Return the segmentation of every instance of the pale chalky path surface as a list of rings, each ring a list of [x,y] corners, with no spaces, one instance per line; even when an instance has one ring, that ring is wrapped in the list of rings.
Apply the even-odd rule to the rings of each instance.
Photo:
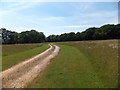
[[[49,64],[51,59],[55,57],[58,53],[60,48],[58,46],[54,45],[48,45],[51,47],[42,53],[28,60],[22,62],[4,71],[0,73],[0,80],[2,80],[2,88],[25,88],[33,79],[39,75],[41,71],[43,71],[48,64]]]

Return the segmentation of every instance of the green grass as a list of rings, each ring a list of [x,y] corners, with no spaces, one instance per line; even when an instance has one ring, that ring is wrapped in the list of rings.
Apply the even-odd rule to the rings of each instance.
[[[55,58],[52,61],[45,70],[45,71],[40,74],[28,87],[36,88],[99,88],[104,88],[117,87],[118,83],[118,76],[117,78],[118,70],[118,60],[117,56],[118,56],[117,48],[114,48],[114,44],[115,46],[118,44],[117,40],[107,40],[105,41],[91,41],[73,42],[61,43],[57,43],[60,47],[61,49],[59,55]],[[112,45],[113,43],[113,47]]]
[[[39,46],[43,44],[15,44],[13,45],[2,45],[2,50],[3,48],[2,53],[3,51],[2,55],[3,57],[6,56],[11,55],[16,53],[25,51],[31,49],[38,47],[41,47]]]
[[[3,70],[7,69],[16,64],[22,61],[30,58],[42,52],[48,48],[48,45],[46,44],[28,44],[22,45],[23,44],[19,45],[3,45],[2,51],[3,49],[2,58],[2,70]]]

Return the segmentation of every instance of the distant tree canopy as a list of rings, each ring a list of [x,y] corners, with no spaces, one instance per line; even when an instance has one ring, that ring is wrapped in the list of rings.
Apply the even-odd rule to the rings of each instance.
[[[5,44],[10,44],[25,43],[38,43],[45,42],[45,36],[42,32],[38,32],[34,30],[28,31],[26,31],[19,33],[7,30],[5,28],[1,28],[2,34],[2,43]]]
[[[81,32],[73,33],[75,32],[66,33],[59,35],[52,35],[48,36],[46,40],[49,42],[53,42],[66,41],[74,41],[89,40],[98,40],[113,39],[120,39],[120,24],[115,25],[113,24],[106,24],[108,25],[104,25],[99,28],[94,27],[86,29],[85,31]]]
[[[39,43],[47,41],[48,42],[53,42],[68,41],[74,41],[89,40],[98,40],[113,39],[120,39],[120,24],[115,25],[113,24],[106,24],[108,25],[104,25],[99,28],[93,27],[89,28],[82,32],[73,33],[75,32],[66,33],[59,35],[51,35],[46,38],[44,34],[42,33],[44,32],[39,32],[35,30],[27,31],[26,31],[19,33],[8,30],[4,29],[6,28],[1,28],[0,31],[0,41],[2,37],[2,43],[5,44],[10,44],[25,43]]]

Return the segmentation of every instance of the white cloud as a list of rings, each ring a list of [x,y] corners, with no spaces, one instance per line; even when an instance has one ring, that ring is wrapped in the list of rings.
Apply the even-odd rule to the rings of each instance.
[[[8,29],[15,30],[19,32],[23,31],[28,29],[29,30],[33,28],[34,29],[46,32],[50,33],[65,32],[73,31],[85,30],[85,28],[100,26],[102,26],[102,24],[115,23],[117,23],[117,15],[118,17],[117,11],[105,11],[91,12],[81,13],[81,10],[85,10],[85,11],[90,9],[91,11],[91,8],[95,8],[91,6],[93,5],[92,4],[88,5],[89,6],[83,4],[82,6],[78,7],[76,6],[78,5],[73,5],[71,2],[71,6],[76,7],[75,12],[77,12],[73,15],[68,16],[64,17],[63,15],[59,16],[54,16],[56,15],[52,14],[53,16],[48,15],[46,16],[41,16],[41,14],[37,15],[29,15],[21,14],[17,11],[24,11],[24,9],[31,7],[34,5],[38,4],[37,3],[29,2],[23,2],[17,3],[19,2],[15,3],[17,2],[11,4],[4,10],[0,10],[0,17],[5,17],[1,19],[5,19],[4,22],[0,22],[0,25]],[[62,11],[64,11],[64,7],[63,6],[61,10]],[[61,8],[61,7],[57,7],[57,5],[56,4],[56,8]],[[69,12],[72,13],[72,10]],[[41,4],[43,3],[38,3]],[[44,8],[43,9],[44,11]],[[14,21],[11,21],[12,20]]]
[[[63,27],[70,28],[80,28],[82,26],[65,26]]]
[[[91,25],[82,25],[80,26],[63,26],[66,28],[80,28],[87,27],[91,27]]]
[[[1,17],[8,15],[12,13],[12,14],[16,12],[17,11],[25,9],[33,6],[34,5],[38,4],[37,3],[27,2],[23,2],[17,3],[19,2],[15,3],[11,3],[5,8],[1,8],[0,13]],[[2,3],[1,2],[1,4],[2,4]]]
[[[104,11],[92,13],[87,14],[85,15],[84,13],[84,16],[89,17],[93,17],[93,18],[97,17],[95,18],[104,17],[109,17],[113,16],[118,15],[117,12],[119,11],[115,10],[117,11]]]

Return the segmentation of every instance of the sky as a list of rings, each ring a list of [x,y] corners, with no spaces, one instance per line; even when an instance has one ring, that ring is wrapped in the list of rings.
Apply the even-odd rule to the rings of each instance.
[[[81,32],[88,28],[93,27],[99,27],[105,24],[117,24],[118,22],[118,3],[116,2],[1,2],[0,5],[0,24],[1,28],[5,28],[8,30],[10,30],[20,32],[33,29],[38,31],[41,32],[45,32],[43,33],[47,36],[53,34],[59,34],[71,32]]]

